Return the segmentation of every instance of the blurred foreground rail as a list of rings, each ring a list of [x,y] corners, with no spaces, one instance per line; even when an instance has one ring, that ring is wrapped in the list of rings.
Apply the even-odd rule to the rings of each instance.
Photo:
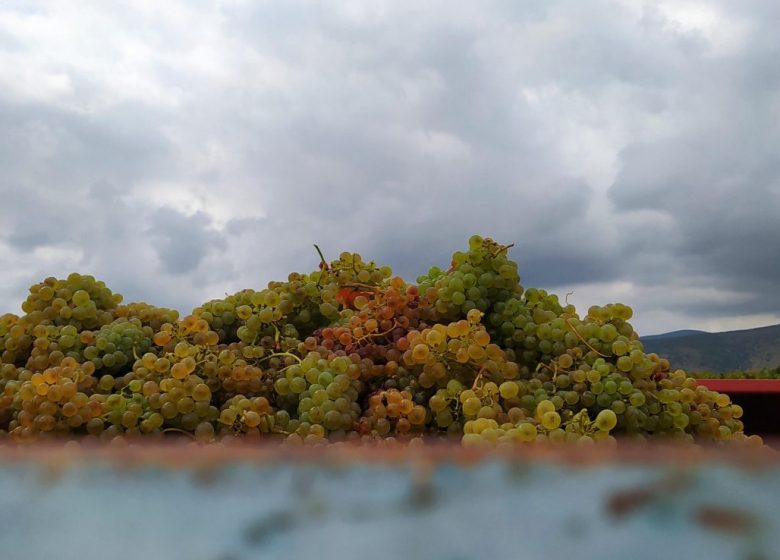
[[[617,447],[525,446],[509,450],[465,449],[456,445],[409,445],[298,447],[236,443],[199,446],[174,441],[170,444],[0,446],[0,557],[4,560],[81,559],[143,560],[181,558],[200,560],[248,560],[256,558],[317,559],[370,557],[374,559],[575,558],[579,560],[629,557],[633,559],[692,558],[755,560],[780,558],[780,453],[768,447],[704,447],[685,445],[621,445]]]
[[[295,462],[322,465],[362,463],[394,464],[412,462],[452,463],[470,465],[499,460],[520,463],[549,462],[580,465],[611,463],[670,464],[726,463],[742,467],[780,468],[780,440],[769,437],[765,446],[690,444],[686,442],[674,443],[638,443],[622,441],[617,445],[582,446],[571,444],[533,444],[504,447],[464,447],[455,442],[438,441],[417,445],[387,441],[374,445],[339,443],[310,446],[293,446],[237,439],[205,445],[181,440],[172,440],[165,443],[128,440],[106,444],[88,439],[60,443],[12,444],[0,445],[0,466],[21,462],[31,462],[43,465],[64,465],[97,462],[117,465],[122,468],[150,465],[189,468],[234,465],[240,463],[278,463]]]

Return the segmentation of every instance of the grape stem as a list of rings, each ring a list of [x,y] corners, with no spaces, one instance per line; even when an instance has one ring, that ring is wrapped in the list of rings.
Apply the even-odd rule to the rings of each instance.
[[[317,244],[313,245],[319,256],[321,260],[320,267],[324,270],[328,270],[329,266],[321,250]]]
[[[557,377],[557,373],[560,371],[562,373],[571,373],[570,371],[563,368],[559,370],[557,364],[553,364],[554,368],[551,368],[548,364],[540,363],[538,369],[545,368],[551,371],[553,374],[552,380],[555,381]]]
[[[483,373],[485,369],[485,366],[483,365],[478,372],[471,388],[474,391],[477,387],[478,382],[482,376]]]
[[[268,359],[275,357],[280,357],[285,356],[294,358],[298,363],[302,363],[301,358],[289,352],[276,352],[258,359],[258,363]]]
[[[350,351],[353,347],[361,345],[363,342],[371,338],[376,338],[384,336],[391,333],[391,332],[400,325],[395,320],[393,326],[389,329],[383,332],[371,333],[365,335],[357,339],[352,343],[347,346]]]
[[[328,264],[324,257],[323,253],[317,244],[314,244],[314,247],[317,252],[319,256],[321,261],[319,267],[322,272],[318,275],[318,279],[316,285],[317,288],[319,288],[324,276],[328,273],[330,269]]]
[[[196,441],[196,439],[194,435],[184,430],[177,428],[167,428],[162,430],[162,433],[173,432],[179,432],[185,435],[194,441]]]
[[[576,413],[567,424],[573,426],[577,430],[580,435],[589,435],[594,431],[590,429],[591,427],[591,422],[588,413],[587,409],[583,408],[580,412]]]
[[[569,321],[569,318],[564,316],[563,320],[565,323],[572,331],[588,348],[599,356],[607,358],[610,356],[601,353],[591,346]]]
[[[507,250],[515,246],[515,245],[516,244],[513,243],[506,245],[500,245],[493,251],[492,252],[492,256],[494,257]]]
[[[374,291],[375,292],[379,290],[379,286],[366,284],[359,282],[347,282],[342,285],[342,287],[361,288]]]

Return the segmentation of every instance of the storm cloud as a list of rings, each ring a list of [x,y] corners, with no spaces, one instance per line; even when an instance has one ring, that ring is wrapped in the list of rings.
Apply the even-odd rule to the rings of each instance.
[[[643,334],[681,328],[727,329],[780,322],[780,219],[780,158],[776,148],[780,131],[779,8],[768,2],[609,1],[491,2],[457,7],[448,2],[245,2],[129,2],[121,7],[92,2],[13,4],[0,9],[0,311],[17,311],[29,284],[77,269],[98,276],[127,298],[188,310],[202,301],[317,267],[316,242],[329,258],[352,249],[412,279],[433,264],[444,265],[474,232],[512,244],[524,284],[566,293],[579,307],[619,300],[635,307],[635,324]]]

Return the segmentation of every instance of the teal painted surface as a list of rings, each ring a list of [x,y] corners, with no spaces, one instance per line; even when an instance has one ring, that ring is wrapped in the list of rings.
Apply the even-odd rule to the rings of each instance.
[[[56,474],[32,462],[0,466],[0,558],[7,560],[136,560],[143,559],[246,560],[258,558],[309,559],[520,559],[589,559],[622,558],[655,560],[663,558],[763,560],[780,559],[780,468],[745,469],[725,464],[682,468],[654,465],[603,464],[586,468],[544,463],[518,464],[495,460],[470,468],[444,463],[422,472],[410,464],[353,464],[346,466],[282,463],[223,467],[211,470],[146,467],[123,470],[108,464],[72,464]]]

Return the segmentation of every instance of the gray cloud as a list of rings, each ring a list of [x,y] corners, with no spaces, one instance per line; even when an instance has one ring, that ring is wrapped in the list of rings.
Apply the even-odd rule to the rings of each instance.
[[[11,6],[0,10],[0,264],[8,275],[0,281],[1,308],[17,308],[25,286],[50,274],[86,268],[128,297],[187,310],[201,301],[317,266],[316,243],[331,257],[354,249],[412,279],[433,264],[445,265],[473,232],[514,244],[524,285],[594,294],[586,304],[631,298],[642,332],[704,325],[727,326],[780,318],[777,211],[780,204],[778,137],[778,9],[764,2],[695,4],[672,2],[558,0],[554,2],[494,2],[476,7],[396,2],[325,5],[301,0],[274,4],[172,1],[163,8],[84,6],[77,16],[52,3],[31,15]]]
[[[187,216],[169,208],[161,208],[155,212],[151,219],[152,224],[150,230],[155,247],[164,271],[170,274],[179,275],[193,271],[199,266],[208,253],[210,246],[225,248],[225,242],[221,235],[209,231],[209,218],[204,212],[198,212],[191,216]]]
[[[668,109],[668,121],[678,124],[658,139],[630,143],[621,151],[619,172],[609,194],[617,212],[627,218],[637,211],[653,211],[665,215],[666,223],[660,228],[631,228],[627,250],[639,282],[665,282],[671,287],[694,283],[723,290],[724,296],[717,301],[669,302],[683,312],[698,317],[733,316],[779,312],[780,296],[774,288],[780,278],[780,262],[772,256],[780,244],[780,194],[780,161],[775,148],[780,132],[776,116],[780,71],[768,62],[780,55],[780,42],[766,41],[762,34],[778,21],[779,11],[758,2],[743,8],[723,4],[733,20],[751,19],[751,38],[728,57],[701,56],[687,59],[686,79],[671,84],[676,95]],[[651,271],[643,257],[646,250],[655,251],[659,256]]]

